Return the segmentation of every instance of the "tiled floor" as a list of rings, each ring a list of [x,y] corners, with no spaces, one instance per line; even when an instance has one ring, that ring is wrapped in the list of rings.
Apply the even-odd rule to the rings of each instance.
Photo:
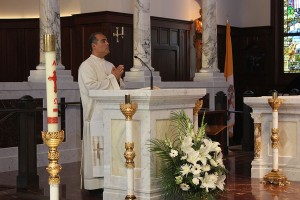
[[[295,200],[300,199],[300,182],[292,182],[289,186],[281,187],[267,184],[267,185],[261,183],[259,179],[250,179],[250,164],[252,160],[252,153],[250,152],[232,151],[225,159],[225,164],[229,172],[226,182],[226,190],[218,199],[223,200],[227,199],[238,200]],[[17,172],[0,173],[0,200],[43,200],[49,199],[49,188],[47,180],[48,175],[44,168],[39,168],[38,170],[41,192],[16,192],[15,185],[16,187],[16,178]],[[91,193],[87,191],[80,190],[80,182],[79,175],[80,163],[63,164],[63,169],[61,173],[60,172],[61,178],[60,192],[61,200],[102,200],[101,192]]]

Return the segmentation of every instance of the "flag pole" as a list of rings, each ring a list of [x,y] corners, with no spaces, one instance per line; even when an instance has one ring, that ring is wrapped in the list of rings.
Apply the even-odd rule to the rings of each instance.
[[[224,75],[228,86],[227,91],[227,110],[228,114],[227,125],[227,146],[229,146],[229,138],[233,136],[233,127],[235,123],[235,112],[234,114],[235,108],[235,94],[234,85],[233,66],[232,45],[231,39],[230,28],[230,24],[228,19],[228,15],[227,14],[226,31],[226,52],[224,70]]]

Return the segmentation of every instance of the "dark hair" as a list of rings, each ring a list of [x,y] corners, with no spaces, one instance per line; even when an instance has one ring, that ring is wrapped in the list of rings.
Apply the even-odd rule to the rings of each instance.
[[[88,40],[88,44],[90,51],[94,50],[92,48],[92,44],[97,42],[96,34],[97,36],[98,34],[105,35],[101,32],[94,32],[96,33],[92,33],[89,38]]]

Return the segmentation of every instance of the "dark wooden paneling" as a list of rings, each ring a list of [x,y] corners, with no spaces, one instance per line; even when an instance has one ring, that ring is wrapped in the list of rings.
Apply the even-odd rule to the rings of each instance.
[[[22,19],[18,20],[14,19],[12,20],[0,20],[0,57],[1,61],[0,68],[0,82],[14,82],[27,81],[27,77],[29,76],[29,71],[37,66],[39,62],[39,33],[38,24],[39,24],[37,19]]]
[[[39,64],[40,55],[39,50],[40,41],[39,38],[40,37],[39,30],[37,29],[25,29],[24,35],[24,39],[25,45],[23,50],[25,55],[25,61],[23,64],[25,64],[25,67],[23,71],[22,81],[27,79],[30,74],[30,70],[35,70],[37,65]],[[18,67],[21,68],[22,68],[22,64],[21,62]]]
[[[110,42],[111,53],[106,58],[116,65],[120,64],[124,64],[127,71],[133,66],[133,16],[129,14],[110,12],[100,12],[98,13],[92,13],[76,15],[69,17],[61,17],[61,23],[62,29],[61,33],[62,47],[62,62],[66,69],[70,69],[75,80],[77,80],[77,71],[82,61],[87,58],[90,54],[87,43],[89,35],[93,32],[100,31],[107,35]],[[153,17],[151,17],[152,51],[152,60],[153,66],[156,70],[161,72],[162,80],[175,81],[183,81],[191,80],[190,73],[189,45],[190,39],[190,29],[193,22]],[[237,91],[243,91],[246,89],[252,89],[261,88],[262,81],[268,89],[273,85],[272,78],[264,78],[264,76],[269,76],[272,71],[270,68],[274,62],[272,60],[272,50],[268,44],[272,41],[270,36],[271,32],[270,27],[256,27],[243,29],[232,27],[232,36],[234,60],[235,69],[235,78],[236,82],[245,81],[245,83],[238,84]],[[1,68],[1,81],[26,81],[29,74],[29,69],[35,69],[39,62],[39,27],[38,19],[30,19],[26,20],[0,20],[0,39],[1,43],[0,52],[0,57],[2,61]],[[268,60],[265,64],[266,68],[261,73],[251,72],[253,76],[247,70],[245,58],[246,54],[245,51],[252,43],[256,43],[263,51],[267,53]],[[222,72],[224,68],[225,52],[225,26],[218,26],[218,54],[219,68]],[[115,31],[117,26],[123,26],[125,30],[125,36],[118,44],[112,35]],[[162,53],[171,56],[166,62],[160,61]],[[8,77],[7,74],[13,74]]]
[[[159,71],[162,79],[162,81],[190,81],[191,79],[190,75],[189,54],[190,37],[189,36],[192,22],[188,21],[184,21],[164,18],[151,17],[151,24],[152,32],[151,30],[152,46],[152,64],[156,71]]]
[[[63,17],[65,18],[61,18],[61,61],[63,65],[64,65],[66,70],[69,70],[73,71],[72,67],[73,63],[72,61],[73,45],[72,40],[73,42],[73,32],[72,27],[73,21],[71,17]]]
[[[111,53],[105,58],[116,65],[124,64],[127,72],[133,65],[133,15],[106,11],[102,12],[81,14],[61,18],[61,45],[62,63],[66,69],[71,71],[75,81],[77,81],[78,69],[80,65],[90,54],[87,42],[91,33],[96,32],[101,32],[105,34],[109,40]],[[30,70],[34,70],[39,63],[39,19],[13,19],[11,20],[0,20],[0,39],[1,43],[0,50],[0,57],[2,62],[0,65],[0,82],[6,82],[27,81]],[[158,56],[152,56],[152,63],[156,63],[154,67],[157,71],[162,71],[161,75],[163,80],[175,81],[190,80],[189,71],[189,33],[192,22],[154,17],[151,17],[152,32],[152,46],[155,46],[154,50],[163,51],[166,56],[170,56],[165,64],[159,61],[161,52],[151,53]],[[117,27],[124,27],[125,34],[124,38],[120,38],[118,43],[113,35]],[[172,73],[164,73],[168,71]]]
[[[159,59],[154,59],[152,63],[153,66],[160,66],[159,71],[163,82],[164,81],[172,81],[173,79],[178,77],[179,55],[179,51],[177,47],[159,46],[155,46],[154,45],[153,50],[152,56],[156,58],[161,58]]]

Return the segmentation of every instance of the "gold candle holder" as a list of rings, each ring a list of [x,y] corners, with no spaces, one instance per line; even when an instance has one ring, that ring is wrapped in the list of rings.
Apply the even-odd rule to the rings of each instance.
[[[280,98],[275,97],[277,98],[272,98],[268,99],[268,103],[271,107],[273,111],[274,112],[278,112],[278,108],[282,105],[282,99]]]
[[[47,168],[46,169],[48,172],[50,174],[48,179],[49,185],[56,184],[60,184],[60,178],[59,173],[62,169],[61,165],[58,162],[60,155],[57,149],[64,139],[64,131],[62,130],[60,131],[52,132],[42,131],[42,137],[44,144],[46,144],[49,148],[48,157],[49,163]]]
[[[263,183],[276,184],[274,185],[284,186],[289,184],[285,175],[283,175],[279,170],[277,165],[275,169],[274,168],[274,163],[273,164],[273,169],[267,174],[263,177]],[[272,144],[272,149],[278,149],[279,145],[279,138],[278,121],[278,117],[276,123],[273,118],[273,125],[271,138]],[[278,108],[282,105],[282,99],[278,98],[277,93],[278,92],[274,92],[272,95],[272,98],[268,99],[268,103],[272,109],[272,112],[278,112]],[[278,153],[276,154],[277,158],[277,163],[278,161]],[[276,155],[274,155],[275,153],[273,152],[273,157]],[[276,125],[274,128],[274,122]],[[274,159],[275,158],[273,158],[273,163],[274,161]]]
[[[128,190],[127,188],[128,193],[125,198],[125,200],[131,200],[136,199],[135,195],[134,194],[134,170],[133,172],[135,166],[134,159],[135,158],[134,143],[132,140],[132,131],[131,124],[127,123],[131,122],[132,118],[136,111],[138,107],[136,103],[131,103],[130,95],[125,95],[125,104],[123,103],[120,104],[120,109],[124,116],[125,116],[126,122],[126,136],[125,149],[124,156],[126,160],[125,165],[127,169],[128,186],[127,184]]]
[[[121,103],[120,105],[120,109],[123,114],[128,122],[128,120],[132,120],[132,116],[134,115],[136,111],[138,106],[137,105],[136,103]]]

